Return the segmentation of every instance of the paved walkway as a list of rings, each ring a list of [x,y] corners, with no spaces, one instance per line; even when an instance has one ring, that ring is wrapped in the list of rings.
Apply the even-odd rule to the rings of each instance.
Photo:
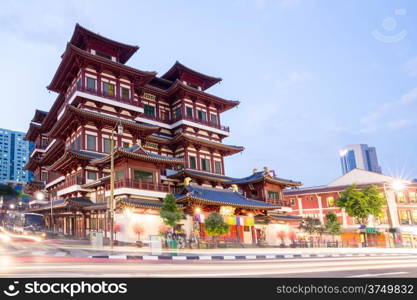
[[[341,254],[417,254],[417,248],[374,248],[368,247],[370,248],[227,248],[205,249],[164,249],[156,255],[171,255],[175,256],[188,255],[237,255],[283,255],[287,254],[300,255]],[[110,246],[106,246],[98,248],[91,246],[88,241],[60,240],[51,240],[49,241],[44,241],[45,245],[57,246],[61,249],[74,250],[82,250],[88,252],[93,252],[97,255],[107,255],[111,254],[122,255],[152,255],[150,247],[144,247],[140,248],[133,246],[114,246],[112,250]]]

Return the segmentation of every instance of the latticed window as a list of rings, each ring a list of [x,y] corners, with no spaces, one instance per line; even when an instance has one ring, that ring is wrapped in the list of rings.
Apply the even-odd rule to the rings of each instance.
[[[273,191],[268,191],[268,195],[269,199],[274,200],[279,200],[279,192]]]
[[[87,89],[91,90],[95,90],[96,88],[96,79],[89,77],[87,77]]]
[[[203,171],[210,171],[210,163],[208,162],[211,162],[207,159],[202,158],[201,161],[201,167]]]
[[[130,99],[130,89],[123,87],[121,87],[121,91],[122,99],[126,100]]]
[[[144,107],[144,111],[145,115],[151,116],[155,116],[155,107],[147,104],[145,104]]]
[[[115,85],[110,83],[104,82],[103,83],[103,93],[106,95],[110,96],[114,96],[115,94]]]
[[[139,180],[144,182],[153,183],[153,174],[154,173],[140,170],[134,170],[134,178],[135,180]]]
[[[192,156],[189,157],[190,163],[190,168],[195,169],[196,169],[196,157]]]
[[[96,151],[96,136],[88,135],[87,136],[87,150],[94,151]]]
[[[221,162],[219,161],[215,161],[214,163],[215,173],[220,174],[222,173]]]

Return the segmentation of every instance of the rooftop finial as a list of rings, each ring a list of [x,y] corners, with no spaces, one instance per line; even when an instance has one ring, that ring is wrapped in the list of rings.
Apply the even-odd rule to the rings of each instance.
[[[185,177],[184,180],[184,186],[189,186],[192,179],[189,177]]]
[[[231,185],[233,192],[238,192],[238,186],[236,184],[233,184]]]
[[[257,172],[257,168],[254,168],[253,171],[253,173],[256,173]]]
[[[264,167],[264,173],[267,174],[269,173],[269,171],[268,167]]]

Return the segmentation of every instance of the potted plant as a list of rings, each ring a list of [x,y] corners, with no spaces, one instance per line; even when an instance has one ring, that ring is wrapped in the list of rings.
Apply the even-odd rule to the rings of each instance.
[[[142,241],[140,240],[140,236],[143,232],[144,234],[144,228],[138,223],[136,223],[133,228],[134,233],[137,234],[138,238],[138,240],[136,242],[136,246],[138,247],[142,247],[143,245]]]
[[[113,230],[115,237],[114,241],[114,245],[118,245],[117,237],[117,233],[120,232],[121,232],[121,225],[119,224],[114,224],[113,229]]]

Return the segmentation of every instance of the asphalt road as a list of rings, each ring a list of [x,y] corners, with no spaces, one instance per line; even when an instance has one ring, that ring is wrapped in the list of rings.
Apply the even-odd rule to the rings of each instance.
[[[101,259],[90,259],[81,254],[79,258],[70,256],[61,247],[52,245],[45,245],[33,242],[12,240],[7,242],[0,242],[0,277],[198,277],[210,277],[214,278],[223,277],[329,277],[337,278],[346,277],[368,278],[393,277],[417,277],[417,255],[350,257],[313,258],[308,258],[273,260],[201,261],[196,260],[188,261],[156,261]]]

